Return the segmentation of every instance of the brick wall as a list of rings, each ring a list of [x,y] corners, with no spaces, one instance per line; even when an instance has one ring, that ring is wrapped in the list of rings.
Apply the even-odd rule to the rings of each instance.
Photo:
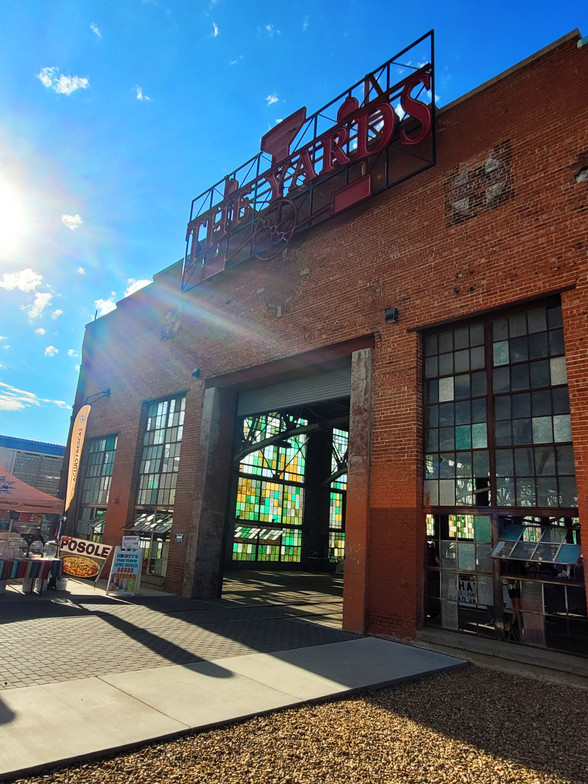
[[[576,181],[577,171],[588,163],[588,46],[580,50],[572,37],[440,112],[437,121],[437,166],[292,240],[283,257],[267,263],[252,259],[186,293],[180,293],[178,264],[157,276],[154,284],[120,303],[118,309],[88,326],[78,398],[110,386],[111,398],[97,401],[88,424],[89,436],[115,432],[120,434],[104,541],[115,542],[134,505],[133,474],[142,401],[186,391],[186,417],[173,531],[191,530],[192,499],[198,470],[198,443],[204,382],[218,376],[373,332],[373,427],[371,453],[366,623],[368,631],[409,637],[422,620],[421,593],[424,526],[421,504],[422,424],[419,328],[571,287],[562,296],[581,521],[588,520],[588,274],[586,234],[587,183]],[[185,543],[171,545],[167,588],[180,591],[186,550]],[[385,306],[399,307],[399,323],[384,323]],[[191,369],[200,367],[201,379],[192,378]]]

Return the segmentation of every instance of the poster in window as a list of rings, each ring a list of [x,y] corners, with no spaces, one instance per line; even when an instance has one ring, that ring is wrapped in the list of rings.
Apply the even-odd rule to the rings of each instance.
[[[476,577],[473,575],[459,575],[458,582],[458,601],[460,606],[476,606],[477,603],[476,598]]]

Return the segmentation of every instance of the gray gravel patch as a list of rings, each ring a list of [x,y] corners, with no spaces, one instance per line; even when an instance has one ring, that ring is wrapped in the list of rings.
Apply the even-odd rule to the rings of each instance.
[[[19,784],[85,784],[121,782],[128,784],[183,784],[205,782],[217,784],[375,784],[587,784],[588,722],[587,691],[480,668],[471,667],[328,703],[303,706],[252,719],[242,723],[148,746],[106,759],[18,780]]]

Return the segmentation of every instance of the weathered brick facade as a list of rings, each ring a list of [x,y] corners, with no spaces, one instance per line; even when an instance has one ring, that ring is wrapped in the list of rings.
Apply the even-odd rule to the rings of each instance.
[[[96,401],[88,425],[88,436],[119,434],[104,541],[115,545],[133,513],[142,403],[175,393],[186,392],[186,416],[172,532],[186,532],[182,543],[171,542],[166,588],[179,593],[191,591],[199,524],[197,515],[206,503],[201,432],[205,389],[215,388],[215,378],[369,335],[373,336],[369,455],[364,470],[368,498],[349,501],[345,615],[347,627],[409,638],[422,623],[423,555],[425,539],[422,502],[422,385],[420,329],[560,292],[563,313],[580,519],[586,528],[588,517],[588,248],[586,237],[588,184],[578,173],[588,165],[588,47],[578,48],[578,35],[571,35],[437,113],[437,165],[402,184],[298,236],[279,259],[267,263],[253,259],[218,275],[189,292],[180,292],[180,263],[155,276],[154,284],[120,302],[116,311],[88,325],[76,402],[108,386],[112,397]],[[399,309],[399,322],[386,324],[383,311],[391,305]],[[584,534],[584,553],[588,556],[588,533]]]

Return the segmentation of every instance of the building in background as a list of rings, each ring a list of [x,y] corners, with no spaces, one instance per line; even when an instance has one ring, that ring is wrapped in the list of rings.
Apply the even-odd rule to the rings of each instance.
[[[65,450],[65,445],[53,444],[15,437],[0,435],[0,466],[15,476],[36,488],[51,495],[57,495],[58,491]]]
[[[3,470],[24,482],[28,485],[52,496],[57,496],[64,459],[65,446],[26,439],[0,435],[0,475]],[[43,513],[42,508],[31,511],[34,504],[32,503],[0,510],[0,531],[11,530],[23,534],[32,534],[38,527],[46,539],[52,539],[57,533],[59,515],[55,513]],[[3,500],[10,498],[12,488],[11,478],[0,476],[0,493],[2,493],[2,482],[7,482],[6,491],[2,496]]]
[[[344,628],[374,634],[409,637],[426,626],[580,653],[588,651],[584,556],[588,546],[588,266],[586,232],[588,173],[588,49],[576,31],[439,111],[435,111],[432,60],[406,52],[338,98],[328,110],[308,120],[301,109],[262,138],[262,155],[194,202],[188,230],[188,258],[161,271],[152,284],[119,303],[117,310],[87,325],[75,410],[93,397],[80,475],[68,522],[71,531],[117,545],[123,532],[138,534],[143,544],[145,577],[180,595],[218,597],[225,568],[344,569]],[[407,62],[431,63],[410,70]]]

